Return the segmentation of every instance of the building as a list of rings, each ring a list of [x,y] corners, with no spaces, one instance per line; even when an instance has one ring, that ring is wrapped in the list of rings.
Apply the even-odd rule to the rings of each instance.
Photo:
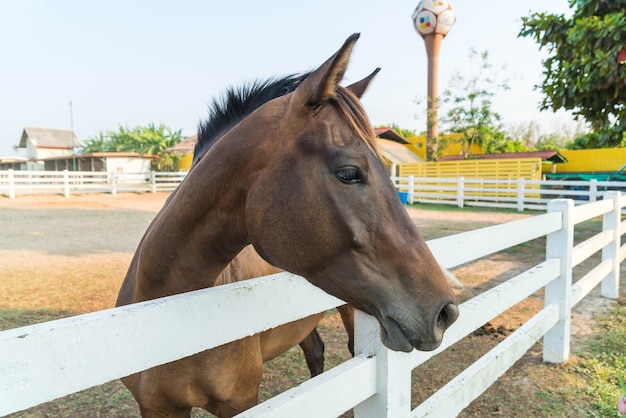
[[[7,170],[26,170],[27,164],[27,159],[24,157],[0,157],[0,171]]]
[[[140,155],[134,152],[93,152],[95,153],[80,154],[65,156],[47,158],[40,160],[44,170],[49,171],[99,171],[114,172],[137,173],[146,173],[151,171],[151,163],[154,155]]]
[[[57,129],[30,127],[24,127],[19,146],[19,148],[26,148],[27,170],[44,170],[44,159],[57,157],[72,156],[76,148],[81,146],[80,142],[72,130]]]
[[[181,157],[178,163],[178,171],[188,171],[191,167],[193,160],[194,149],[198,139],[196,135],[186,137],[181,141],[177,144],[164,150],[164,152],[168,152],[172,153],[179,154]]]
[[[24,127],[19,146],[26,149],[26,163],[18,164],[14,161],[8,161],[3,166],[0,160],[0,167],[5,167],[16,169],[56,171],[103,171],[112,172],[143,173],[150,172],[153,155],[140,155],[134,152],[97,152],[85,154],[75,153],[81,144],[73,131],[69,130],[31,127]],[[8,167],[9,162],[13,165]]]

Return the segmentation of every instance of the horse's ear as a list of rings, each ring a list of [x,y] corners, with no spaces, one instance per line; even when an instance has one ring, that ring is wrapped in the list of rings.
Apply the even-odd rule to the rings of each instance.
[[[351,52],[360,35],[358,33],[350,36],[339,50],[316,70],[311,73],[298,87],[294,92],[294,98],[300,104],[312,107],[316,107],[320,105],[325,101],[331,98],[335,97],[337,88],[346,71]]]
[[[373,78],[374,78],[381,69],[382,68],[376,68],[373,73],[363,79],[348,86],[347,85],[347,89],[349,90],[360,99],[364,94]]]

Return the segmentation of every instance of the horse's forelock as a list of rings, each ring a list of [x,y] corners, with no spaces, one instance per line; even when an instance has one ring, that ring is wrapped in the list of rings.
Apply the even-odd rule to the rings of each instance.
[[[358,136],[375,155],[381,160],[385,160],[375,138],[375,134],[372,127],[369,119],[358,98],[346,88],[340,87],[336,90],[336,94],[332,101],[336,108],[343,117]]]

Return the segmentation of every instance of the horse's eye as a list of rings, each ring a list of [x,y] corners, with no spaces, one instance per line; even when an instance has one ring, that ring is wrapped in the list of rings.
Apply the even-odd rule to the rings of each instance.
[[[358,168],[354,167],[347,167],[339,169],[336,173],[337,177],[343,182],[349,184],[359,183],[363,181],[362,173]]]

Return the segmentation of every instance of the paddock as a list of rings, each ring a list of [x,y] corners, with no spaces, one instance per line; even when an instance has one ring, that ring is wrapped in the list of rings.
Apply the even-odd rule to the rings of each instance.
[[[388,352],[376,343],[366,317],[362,322],[359,356],[241,416],[292,416],[300,401],[306,405],[318,396],[323,398],[316,402],[315,416],[336,416],[357,405],[354,416],[449,416],[459,412],[446,410],[437,412],[437,398],[444,396],[444,404],[467,405],[468,399],[457,399],[462,380],[481,393],[502,371],[494,363],[511,363],[546,332],[544,358],[549,361],[559,361],[567,357],[568,349],[562,344],[550,345],[550,335],[558,332],[565,341],[568,313],[596,284],[601,283],[602,293],[610,297],[616,297],[619,267],[624,253],[618,238],[624,233],[619,211],[626,203],[619,197],[576,207],[561,201],[554,202],[549,213],[483,229],[431,240],[429,244],[442,266],[450,268],[542,236],[547,236],[547,259],[533,268],[463,304],[461,318],[448,332],[444,344],[448,346],[478,328],[513,304],[546,285],[546,306],[533,320],[506,338],[504,342],[434,396],[412,411],[407,399],[411,369],[436,353],[413,353],[407,356]],[[0,413],[7,414],[157,364],[190,354],[194,350],[207,348],[310,313],[325,310],[340,302],[322,293],[297,277],[282,275],[263,279],[219,291],[226,297],[211,290],[118,310],[109,310],[0,333],[0,352],[5,372],[1,374]],[[173,333],[185,333],[185,325],[201,317],[217,317],[204,309],[214,298],[233,297],[238,299],[251,296],[251,302],[277,308],[280,314],[248,323],[241,329],[234,330],[227,326],[220,338],[209,341],[203,338],[183,351],[165,347],[152,357],[122,361],[128,352],[113,352],[109,346],[116,338],[130,342],[134,350]],[[594,238],[574,245],[573,236],[574,226],[597,215],[604,218],[603,231]],[[597,251],[602,251],[602,260],[575,284],[568,283],[573,267]],[[141,322],[147,317],[162,322],[159,335],[148,335],[142,332]],[[187,308],[186,318],[176,307],[181,304],[198,308]],[[355,388],[354,379],[360,382],[359,390],[339,391],[344,387]],[[550,300],[551,291],[559,287],[557,296]],[[330,397],[336,401],[328,403],[329,393],[342,395]]]

